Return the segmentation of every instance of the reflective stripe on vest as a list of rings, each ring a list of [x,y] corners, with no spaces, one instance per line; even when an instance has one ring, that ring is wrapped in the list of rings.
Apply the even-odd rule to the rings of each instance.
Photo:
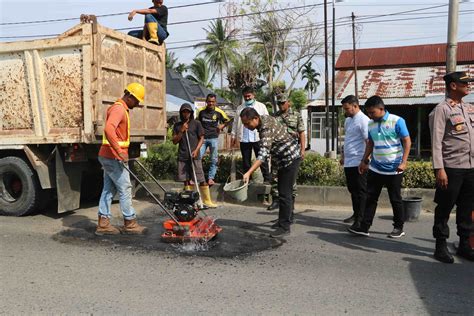
[[[130,143],[130,119],[128,111],[125,108],[125,112],[127,119],[127,135],[126,140],[122,141],[118,141],[118,143],[120,147],[125,149],[129,147]],[[105,131],[104,129],[102,140],[102,145],[109,146],[111,146],[105,135]],[[124,107],[124,106],[121,102],[117,101],[112,106],[118,105],[118,104]]]

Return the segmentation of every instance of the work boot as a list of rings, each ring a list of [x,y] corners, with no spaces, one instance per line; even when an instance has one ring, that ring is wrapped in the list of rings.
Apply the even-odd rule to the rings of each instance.
[[[159,45],[159,42],[157,34],[158,28],[158,23],[156,22],[147,22],[146,25],[150,39],[149,37],[148,42],[153,43]]]
[[[136,219],[132,219],[128,220],[124,219],[124,226],[121,227],[121,233],[124,234],[134,234],[139,235],[144,234],[149,230],[145,227],[138,224]]]
[[[434,254],[434,258],[439,261],[445,263],[454,263],[454,259],[452,255],[450,253],[447,247],[447,244],[446,239],[436,239],[436,246]]]
[[[183,191],[194,191],[194,189],[193,185],[185,185],[183,189]]]
[[[470,261],[474,261],[474,251],[471,247],[469,242],[469,238],[461,237],[460,240],[459,246],[457,250],[457,255],[462,257]]]
[[[266,210],[270,210],[268,211],[279,209],[279,201],[277,196],[276,198],[272,198],[272,204],[266,208],[268,209]]]
[[[112,225],[111,226],[110,220],[107,216],[103,216],[99,215],[98,218],[98,224],[96,228],[95,235],[101,236],[104,235],[115,235],[120,234],[120,230]]]
[[[210,208],[214,208],[218,207],[218,205],[212,202],[211,195],[210,191],[209,186],[204,185],[204,186],[199,186],[202,199],[203,204]]]

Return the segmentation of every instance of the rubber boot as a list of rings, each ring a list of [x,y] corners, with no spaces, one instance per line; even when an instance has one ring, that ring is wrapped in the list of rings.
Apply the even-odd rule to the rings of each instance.
[[[446,239],[436,239],[436,246],[434,254],[435,259],[441,262],[446,263],[454,263],[454,259],[452,255],[450,253],[448,249]]]
[[[115,235],[120,234],[120,230],[112,225],[111,226],[110,220],[108,217],[99,215],[98,218],[98,224],[96,228],[95,234],[99,236],[106,235]]]
[[[474,261],[474,251],[471,247],[469,242],[469,238],[465,237],[460,237],[459,247],[458,247],[457,251],[457,255],[462,257],[470,261]]]
[[[209,186],[199,186],[203,204],[210,208],[216,208],[218,205],[212,202],[211,195],[210,191]]]
[[[120,230],[122,234],[134,234],[139,235],[144,234],[149,230],[145,227],[138,224],[136,219],[134,219],[128,220],[124,219],[124,226],[122,226]]]
[[[150,42],[159,45],[159,42],[157,34],[158,27],[158,23],[154,22],[148,22],[150,23],[146,23],[146,25],[150,39],[149,37],[148,42]]]

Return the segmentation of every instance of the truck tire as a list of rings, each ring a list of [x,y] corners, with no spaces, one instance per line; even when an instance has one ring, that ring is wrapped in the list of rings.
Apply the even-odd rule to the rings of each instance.
[[[23,159],[16,157],[7,157],[0,160],[0,215],[15,216],[22,216],[32,213],[40,203],[42,192],[39,182],[35,173]]]

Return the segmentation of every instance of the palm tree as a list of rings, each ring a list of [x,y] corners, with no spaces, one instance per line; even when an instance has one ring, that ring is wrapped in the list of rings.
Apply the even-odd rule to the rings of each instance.
[[[310,101],[312,99],[312,95],[317,89],[320,84],[320,81],[316,78],[322,75],[321,74],[317,72],[316,71],[316,70],[312,68],[312,62],[308,62],[310,63],[305,64],[303,69],[302,72],[302,79],[306,79],[308,81],[307,82],[304,88],[308,93]]]
[[[212,82],[214,78],[214,75],[211,75],[211,71],[209,63],[203,58],[197,57],[193,59],[193,64],[189,65],[187,69],[190,73],[190,75],[187,75],[186,78],[187,79],[197,83],[207,88],[212,88]]]
[[[207,33],[207,41],[196,44],[195,48],[201,47],[205,49],[197,55],[203,55],[208,60],[213,71],[220,74],[220,87],[223,88],[223,77],[224,71],[227,71],[231,62],[235,56],[235,50],[238,46],[238,41],[234,38],[237,32],[236,29],[229,30],[226,23],[224,25],[223,20],[219,19],[216,21],[211,23],[209,29],[205,29]]]

